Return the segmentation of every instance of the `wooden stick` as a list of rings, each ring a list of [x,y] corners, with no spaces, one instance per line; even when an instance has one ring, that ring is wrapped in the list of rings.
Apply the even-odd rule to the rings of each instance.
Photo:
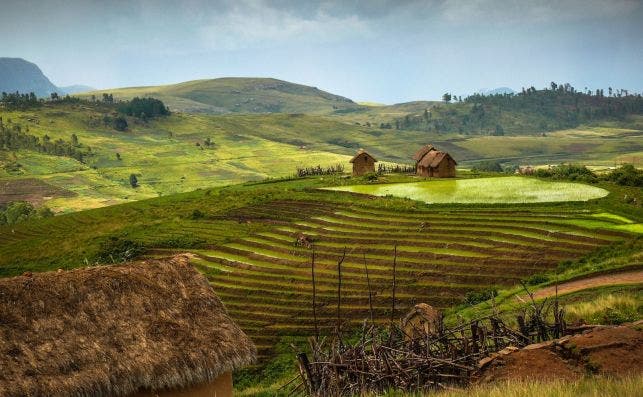
[[[313,244],[312,248],[311,267],[311,273],[313,290],[312,293],[312,306],[314,322],[315,332],[315,340],[319,339],[319,333],[317,317],[316,312],[316,292],[315,269],[315,248]]]
[[[369,308],[369,310],[371,325],[374,325],[373,304],[372,306],[372,293],[369,274],[366,260],[365,253],[363,253],[363,259],[365,272],[367,281]]]

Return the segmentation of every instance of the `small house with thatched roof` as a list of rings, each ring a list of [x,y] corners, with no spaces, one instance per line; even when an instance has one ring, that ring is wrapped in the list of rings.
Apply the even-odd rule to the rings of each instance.
[[[431,145],[425,145],[417,151],[413,157],[416,163],[416,172],[417,176],[430,177],[447,178],[456,176],[456,168],[457,162],[446,152],[440,151]]]
[[[359,149],[354,157],[349,161],[353,164],[352,176],[359,176],[375,172],[375,164],[377,160],[363,149]]]
[[[205,277],[189,265],[186,256],[177,257],[122,265],[93,267],[73,270],[30,274],[0,280],[0,395],[5,397],[22,396],[212,396],[223,397],[232,395],[231,371],[254,362],[257,348],[232,320]]]

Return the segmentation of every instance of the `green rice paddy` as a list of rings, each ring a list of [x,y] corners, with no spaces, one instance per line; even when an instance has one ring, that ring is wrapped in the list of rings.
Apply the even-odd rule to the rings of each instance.
[[[579,183],[542,181],[534,178],[512,177],[448,180],[435,180],[411,183],[400,183],[344,186],[328,188],[332,190],[380,196],[392,196],[408,198],[432,204],[437,203],[534,203],[576,201],[584,201],[600,198],[609,194],[608,190]]]

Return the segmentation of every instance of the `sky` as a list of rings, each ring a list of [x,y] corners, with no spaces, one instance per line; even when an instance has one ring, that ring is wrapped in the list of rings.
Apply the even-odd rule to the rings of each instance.
[[[167,84],[197,79],[233,76],[272,77],[312,86],[359,101],[369,101],[389,104],[422,99],[439,99],[445,91],[462,96],[481,90],[507,86],[515,90],[531,86],[542,88],[552,81],[569,83],[579,89],[615,87],[643,93],[643,0],[423,0],[318,1],[292,0],[171,0],[94,1],[90,0],[0,0],[0,57],[20,57],[37,64],[55,85],[83,84],[98,88]]]

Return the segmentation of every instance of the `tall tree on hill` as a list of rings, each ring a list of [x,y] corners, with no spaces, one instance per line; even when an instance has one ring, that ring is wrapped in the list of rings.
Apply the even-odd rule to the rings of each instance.
[[[445,103],[449,103],[452,99],[452,98],[451,94],[447,92],[448,93],[443,94],[442,98]]]

